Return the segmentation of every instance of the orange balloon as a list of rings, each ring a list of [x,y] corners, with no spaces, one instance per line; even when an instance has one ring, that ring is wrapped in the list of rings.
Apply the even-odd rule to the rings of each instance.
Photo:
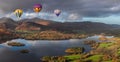
[[[33,8],[34,12],[38,12],[37,13],[41,11],[42,9],[42,5],[40,4],[36,4],[36,6],[35,4]]]

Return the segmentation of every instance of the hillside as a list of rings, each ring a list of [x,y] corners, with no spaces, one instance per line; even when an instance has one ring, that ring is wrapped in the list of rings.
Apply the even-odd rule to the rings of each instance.
[[[120,29],[120,25],[115,25],[113,24],[109,25],[111,24],[107,24],[96,22],[64,22],[64,23],[52,21],[50,20],[45,20],[37,18],[32,18],[34,19],[25,19],[20,21],[21,24],[20,24],[15,28],[19,28],[16,30],[20,30],[26,27],[20,27],[22,26],[20,25],[30,26],[25,28],[27,29],[25,30],[29,29],[27,30],[31,30],[31,27],[35,28],[39,28],[37,29],[32,29],[35,30],[55,30],[63,32],[74,33],[85,32],[89,33],[93,33],[93,32],[95,33],[99,33],[106,32],[110,30]]]
[[[95,33],[99,33],[106,32],[110,30],[120,29],[120,25],[115,25],[113,24],[109,25],[111,24],[107,24],[96,22],[64,22],[64,23],[52,21],[50,20],[45,20],[37,18],[29,19],[24,19],[19,21],[15,21],[9,18],[1,18],[0,21],[0,26],[1,24],[5,26],[3,27],[10,30],[20,30],[24,31],[25,30],[29,31],[33,30],[31,31],[35,30],[36,32],[36,30],[40,31],[49,30],[54,30],[64,32],[72,33],[76,33],[85,32],[90,33],[94,32]]]
[[[16,22],[10,18],[4,18],[6,17],[0,19],[0,24],[4,25],[5,28],[8,29],[14,30],[18,24],[16,23],[18,22]]]

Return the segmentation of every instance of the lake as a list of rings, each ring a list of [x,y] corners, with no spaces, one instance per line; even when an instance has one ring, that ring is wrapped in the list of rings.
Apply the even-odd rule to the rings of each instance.
[[[100,41],[98,40],[99,36],[92,36],[90,37],[89,37],[85,39],[78,39],[62,40],[28,40],[20,39],[16,39],[9,41],[8,41],[4,43],[0,44],[0,62],[41,62],[40,59],[42,56],[61,56],[67,54],[64,52],[67,48],[74,47],[83,47],[87,50],[84,51],[87,52],[91,50],[90,46],[88,45],[86,45],[82,42],[86,40],[91,40]],[[7,43],[9,42],[20,42],[25,44],[25,46],[20,47],[16,47],[8,46]],[[23,49],[27,49],[31,52],[29,53],[24,54],[20,53],[21,52],[19,51]],[[110,37],[109,35],[108,37]]]

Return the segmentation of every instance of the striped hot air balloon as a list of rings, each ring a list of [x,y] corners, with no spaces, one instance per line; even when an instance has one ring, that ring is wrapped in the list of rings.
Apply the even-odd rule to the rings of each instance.
[[[17,17],[20,18],[22,16],[23,12],[23,10],[21,9],[16,9],[14,12]]]

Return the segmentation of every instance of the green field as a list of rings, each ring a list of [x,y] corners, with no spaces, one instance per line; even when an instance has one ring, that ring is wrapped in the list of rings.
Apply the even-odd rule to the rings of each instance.
[[[99,48],[106,48],[114,44],[111,42],[107,42],[105,43],[100,43]]]
[[[63,56],[68,60],[73,61],[77,59],[80,59],[81,55],[77,54],[79,55],[73,55]]]
[[[92,60],[92,62],[97,62],[101,59],[103,55],[94,55],[92,56],[91,56],[85,59],[86,60]]]

